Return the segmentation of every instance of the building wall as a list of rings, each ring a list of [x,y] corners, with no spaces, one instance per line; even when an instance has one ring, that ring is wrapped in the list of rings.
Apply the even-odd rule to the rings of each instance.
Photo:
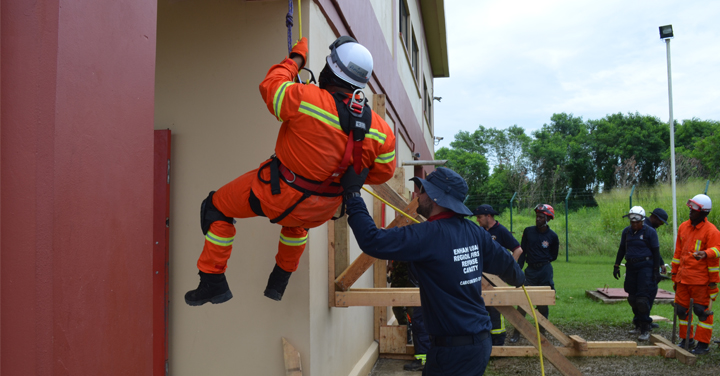
[[[152,253],[153,113],[156,7],[153,2],[131,0],[120,2],[74,1],[70,2],[3,0],[0,11],[2,29],[0,33],[2,84],[0,205],[1,307],[1,371],[3,375],[150,375],[152,365]]]
[[[300,352],[304,374],[328,376],[360,374],[377,358],[377,346],[373,338],[373,309],[369,307],[328,308],[328,225],[311,229],[307,248],[281,302],[271,301],[262,294],[274,261],[280,228],[264,218],[238,219],[233,253],[226,273],[234,298],[220,305],[186,306],[183,295],[198,285],[196,262],[204,244],[198,221],[198,206],[208,193],[246,172],[255,169],[272,154],[280,123],[270,114],[260,96],[258,86],[271,65],[280,62],[287,54],[286,1],[191,0],[159,0],[158,5],[158,28],[155,129],[172,129],[170,236],[170,375],[202,374],[235,375],[240,369],[245,374],[282,374],[284,370],[281,336],[285,338]],[[324,1],[303,1],[303,35],[309,38],[308,66],[317,76],[323,68],[329,45],[338,35],[347,33],[346,25],[338,21],[338,8]],[[376,2],[358,5],[364,10],[363,16],[381,32],[370,38],[361,29],[354,29],[352,34],[373,51],[374,57],[393,56],[387,32],[396,37],[393,15],[393,2]],[[425,144],[417,119],[408,119],[409,101],[398,94],[397,82],[375,77],[365,91],[369,99],[384,89],[393,88],[386,118],[395,129],[399,120],[407,127],[416,124],[415,143]],[[412,159],[412,148],[398,135],[397,161]],[[372,287],[372,273],[366,273],[354,286]],[[353,260],[361,252],[351,237],[350,256]],[[299,22],[296,8],[293,37],[297,39]],[[412,176],[413,168],[406,168],[406,178]],[[385,71],[380,77],[398,74]]]

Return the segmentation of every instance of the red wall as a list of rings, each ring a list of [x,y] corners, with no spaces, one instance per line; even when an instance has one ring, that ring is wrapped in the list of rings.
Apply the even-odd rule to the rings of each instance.
[[[136,0],[102,1],[3,0],[0,4],[0,93],[2,101],[0,123],[0,334],[0,372],[4,375],[150,375],[152,364],[152,218],[154,72],[157,2]]]

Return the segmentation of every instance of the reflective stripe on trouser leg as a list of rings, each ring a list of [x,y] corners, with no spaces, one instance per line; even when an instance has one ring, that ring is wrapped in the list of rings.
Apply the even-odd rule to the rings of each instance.
[[[679,336],[681,339],[685,339],[687,334],[687,330],[688,322],[687,320],[682,320],[678,319],[679,327]],[[690,334],[690,335],[691,340],[694,336],[694,332],[692,328],[691,327]]]
[[[276,262],[279,267],[285,271],[290,272],[296,271],[301,257],[306,245],[308,238],[308,231],[301,227],[287,227],[283,226],[281,230],[280,238],[278,246],[278,252],[276,256]]]
[[[215,274],[220,273],[224,273],[227,267],[227,262],[230,257],[232,249],[232,245],[236,232],[234,225],[224,221],[214,221],[211,225],[205,239],[203,250],[197,263],[198,269],[203,272]]]
[[[712,335],[713,321],[714,321],[713,316],[715,315],[710,315],[706,320],[702,322],[698,322],[694,338],[700,342],[707,343],[711,342]]]

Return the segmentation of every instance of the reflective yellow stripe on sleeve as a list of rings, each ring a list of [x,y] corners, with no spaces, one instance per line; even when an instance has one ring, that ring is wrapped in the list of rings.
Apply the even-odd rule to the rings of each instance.
[[[717,247],[711,247],[707,252],[709,251],[714,253],[715,254],[715,258],[720,258],[720,252]]]
[[[376,163],[388,163],[395,159],[395,152],[394,150],[391,152],[387,153],[378,155],[376,159],[373,161]]]
[[[714,301],[717,297],[718,296],[718,292],[716,292],[711,294],[710,295],[710,299]]]
[[[377,130],[378,129],[371,128],[366,136],[366,137],[374,140],[378,142],[383,145],[384,145],[387,135]]]
[[[220,237],[216,235],[209,231],[208,232],[205,237],[206,240],[214,244],[221,246],[228,246],[232,245],[234,238],[235,237],[227,237],[229,238]]]
[[[299,246],[304,245],[306,244],[308,239],[308,235],[299,238],[287,237],[281,234],[280,237],[280,242],[283,244],[290,246]]]
[[[304,101],[302,101],[299,108],[299,112],[312,117],[332,127],[342,131],[342,128],[339,121],[338,116],[324,110],[316,106]]]
[[[714,267],[708,267],[708,272],[710,273],[714,273],[712,272],[716,273],[720,272],[720,267],[716,266]]]
[[[274,113],[277,119],[282,122],[283,121],[280,116],[281,109],[283,98],[284,100],[285,91],[287,87],[294,84],[293,82],[289,81],[288,82],[284,82],[276,92],[273,101],[273,105]]]
[[[673,264],[680,264],[680,260],[676,258],[673,258],[672,261]]]

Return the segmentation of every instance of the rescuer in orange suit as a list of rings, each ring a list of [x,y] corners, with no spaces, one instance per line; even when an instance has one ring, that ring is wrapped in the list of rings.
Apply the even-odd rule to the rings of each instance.
[[[709,353],[709,344],[712,336],[713,314],[710,302],[715,300],[718,294],[720,251],[720,231],[706,218],[712,207],[711,198],[701,193],[688,201],[687,205],[690,209],[690,218],[679,226],[676,243],[676,247],[672,261],[672,279],[676,293],[675,300],[675,307],[680,323],[680,328],[679,332],[681,340],[680,347],[693,348],[697,339],[697,346],[692,350],[693,354],[701,355]],[[693,338],[692,328],[689,339],[687,336],[688,316],[695,313],[699,321]],[[689,300],[693,299],[693,312],[689,312]]]
[[[308,50],[307,38],[303,38],[293,47],[290,57],[271,67],[260,85],[260,92],[269,110],[282,124],[277,138],[274,155],[255,169],[237,178],[209,195],[201,206],[201,226],[205,235],[204,247],[197,263],[200,277],[199,287],[185,294],[185,302],[191,306],[222,303],[232,298],[224,273],[230,256],[235,235],[234,218],[264,216],[282,226],[275,266],[270,275],[264,295],[275,300],[281,300],[291,274],[296,270],[308,239],[308,229],[319,226],[331,219],[343,202],[343,190],[338,181],[350,165],[359,173],[367,167],[367,184],[382,184],[393,176],[395,168],[395,137],[389,125],[369,107],[362,91],[372,74],[373,62],[370,52],[351,37],[344,36],[337,39],[330,47],[331,52],[319,77],[319,86],[293,82],[305,63]]]

